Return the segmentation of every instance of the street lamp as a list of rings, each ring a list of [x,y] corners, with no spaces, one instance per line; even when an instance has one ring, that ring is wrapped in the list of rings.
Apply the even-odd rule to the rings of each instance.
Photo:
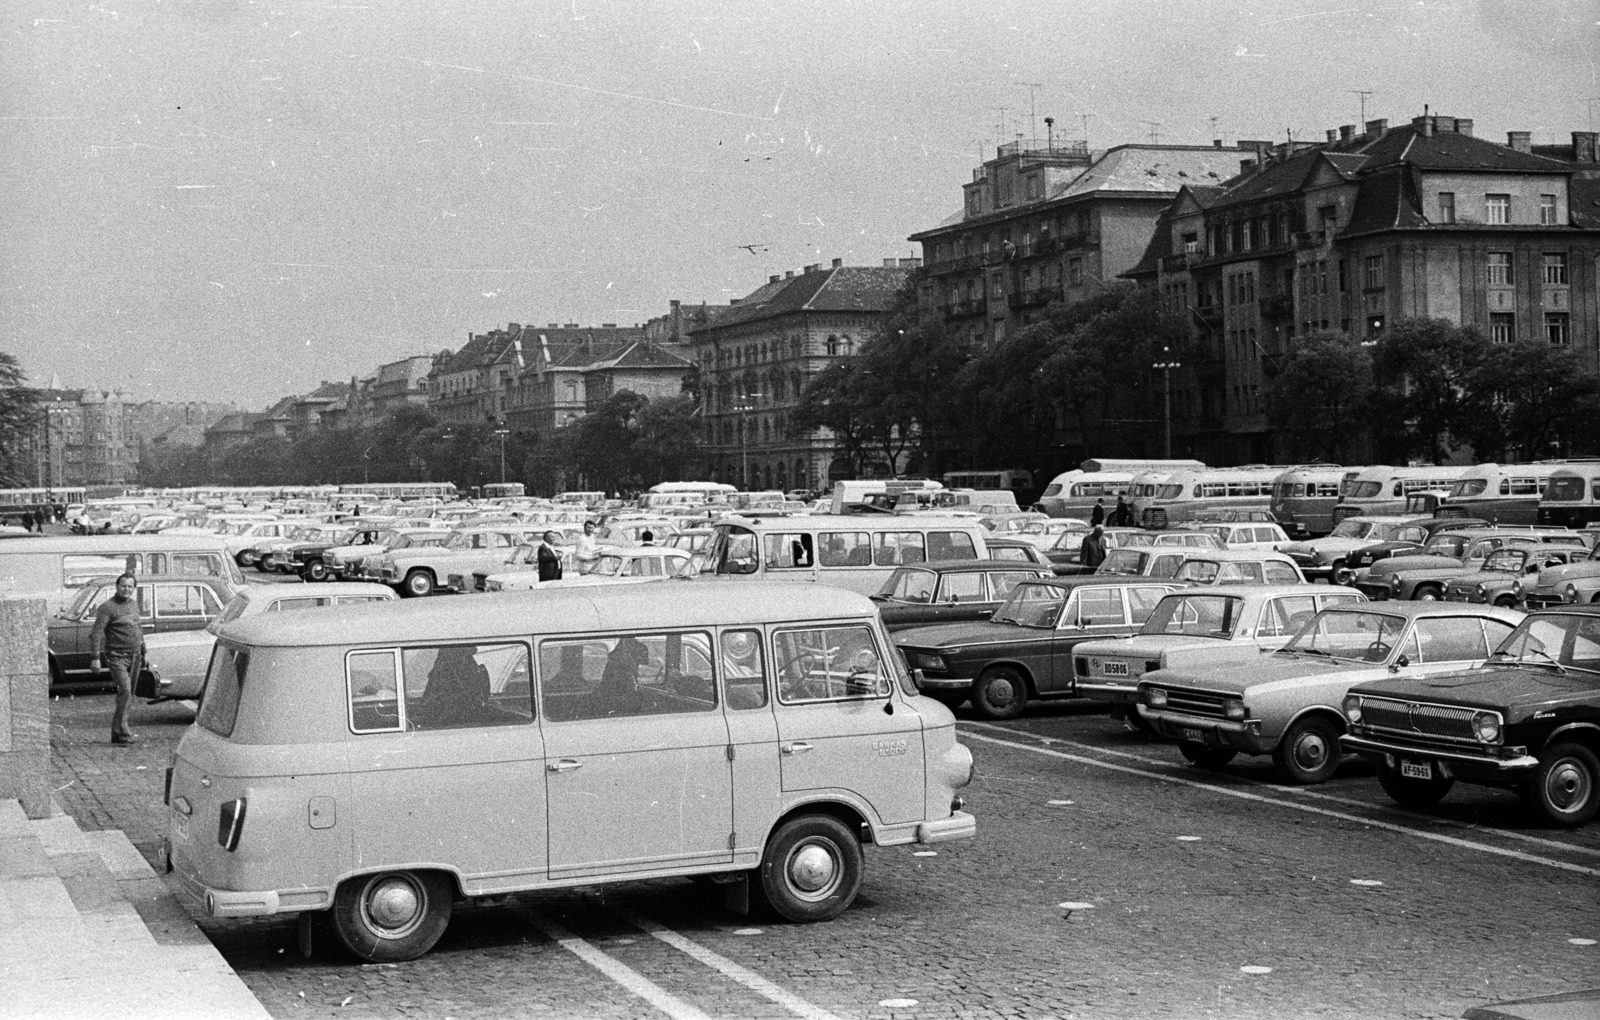
[[[496,429],[494,434],[498,436],[500,440],[500,481],[503,485],[506,481],[505,458],[505,447],[506,437],[511,431],[502,425],[502,427]]]
[[[750,491],[749,481],[747,440],[748,412],[756,408],[756,401],[764,395],[758,392],[744,393],[731,407],[739,413],[739,431],[741,454],[741,487],[746,491]]]
[[[1181,368],[1181,363],[1171,358],[1170,346],[1163,346],[1163,360],[1152,365],[1152,368],[1162,370],[1164,374],[1164,413],[1165,435],[1165,457],[1170,460],[1172,456],[1171,382],[1170,377],[1171,370]]]

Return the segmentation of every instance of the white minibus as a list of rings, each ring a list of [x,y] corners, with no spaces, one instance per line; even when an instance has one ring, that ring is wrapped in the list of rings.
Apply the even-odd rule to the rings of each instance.
[[[1468,469],[1464,466],[1402,466],[1376,465],[1364,468],[1352,479],[1347,479],[1339,501],[1333,512],[1334,525],[1349,516],[1378,516],[1402,514],[1407,511],[1408,498],[1414,494],[1434,494],[1443,498]]]
[[[921,494],[942,491],[944,487],[940,482],[927,479],[903,479],[886,478],[862,480],[842,480],[835,482],[830,494],[831,513],[843,514],[848,512],[846,508],[854,504],[869,503],[884,509],[893,509],[901,495],[907,493]]]
[[[1309,537],[1319,537],[1331,532],[1334,524],[1333,511],[1338,502],[1346,476],[1360,472],[1336,465],[1318,463],[1293,466],[1273,480],[1270,509],[1285,529]]]
[[[848,908],[863,883],[863,847],[970,839],[976,827],[957,792],[972,779],[972,759],[947,708],[919,694],[872,601],[856,594],[814,585],[715,587],[683,583],[664,599],[659,585],[608,585],[435,602],[393,602],[301,613],[264,613],[219,627],[201,709],[173,755],[165,792],[169,870],[219,918],[299,912],[306,941],[320,913],[353,956],[371,962],[412,959],[426,952],[446,930],[455,900],[532,890],[689,875],[713,875],[735,907],[762,900],[789,922],[827,921]]]
[[[1563,526],[1576,529],[1588,527],[1600,521],[1600,461],[1569,463],[1552,472],[1537,509],[1537,523],[1541,526]]]
[[[1452,486],[1448,496],[1435,512],[1437,516],[1460,516],[1479,519],[1498,525],[1533,525],[1539,522],[1540,501],[1549,481],[1556,471],[1576,464],[1563,460],[1551,460],[1515,465],[1511,464],[1483,463],[1468,469]]]
[[[851,516],[811,515],[761,519],[726,517],[715,522],[699,581],[728,579],[819,582],[869,595],[877,592],[896,567],[909,563],[986,558],[985,530],[976,517],[959,518],[916,514]]]
[[[1145,527],[1158,529],[1192,521],[1197,511],[1219,509],[1269,509],[1272,497],[1273,481],[1286,470],[1280,465],[1250,465],[1240,467],[1187,469],[1172,471],[1154,471],[1136,476],[1130,490],[1136,522]]]

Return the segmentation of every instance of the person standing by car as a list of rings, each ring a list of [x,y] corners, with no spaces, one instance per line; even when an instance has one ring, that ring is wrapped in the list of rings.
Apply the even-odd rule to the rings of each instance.
[[[1103,526],[1096,524],[1083,540],[1080,547],[1080,563],[1085,567],[1096,568],[1106,559],[1106,545],[1103,533]]]
[[[540,582],[558,580],[563,576],[561,555],[556,546],[556,532],[547,530],[543,535],[537,554],[538,577]]]
[[[1106,514],[1102,499],[1097,499],[1090,516],[1090,522],[1092,526],[1098,526],[1104,523]]]
[[[599,556],[598,547],[594,538],[595,524],[593,520],[584,520],[582,534],[577,537],[575,544],[574,559],[580,574],[590,573]]]
[[[137,739],[128,726],[128,710],[133,691],[133,685],[141,670],[146,655],[139,606],[134,597],[137,583],[135,576],[125,572],[116,579],[114,596],[98,607],[90,638],[92,657],[89,668],[98,674],[104,662],[116,686],[116,698],[111,730],[111,743],[116,744],[132,744]]]
[[[1112,526],[1131,526],[1131,511],[1123,496],[1119,494],[1117,498],[1117,503],[1113,515]]]

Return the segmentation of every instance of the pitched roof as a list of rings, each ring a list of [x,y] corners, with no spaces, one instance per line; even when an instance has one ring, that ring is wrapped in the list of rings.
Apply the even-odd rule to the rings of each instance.
[[[1518,150],[1470,135],[1437,131],[1429,135],[1413,124],[1392,130],[1361,148],[1360,153],[1368,157],[1365,169],[1370,171],[1392,164],[1402,162],[1423,170],[1558,173],[1570,172],[1571,167],[1559,160]]]
[[[883,267],[842,267],[819,269],[767,283],[729,309],[728,313],[713,323],[695,330],[695,334],[708,333],[725,326],[802,312],[865,312],[885,310],[912,273],[911,269]]]
[[[1109,149],[1050,198],[1069,198],[1104,192],[1164,194],[1175,192],[1187,184],[1218,185],[1237,174],[1239,150],[1231,149],[1130,144]]]
[[[1310,149],[1281,160],[1275,160],[1260,168],[1248,171],[1229,182],[1223,194],[1214,197],[1211,207],[1223,207],[1254,203],[1301,192],[1306,188],[1320,168],[1328,166],[1338,175],[1347,177],[1366,160],[1362,157],[1345,154],[1337,161],[1320,149]]]
[[[604,364],[597,363],[595,368],[666,368],[688,370],[695,368],[693,362],[658,345],[639,341],[631,344],[619,355]]]
[[[1575,173],[1569,183],[1568,198],[1569,220],[1573,226],[1588,229],[1600,229],[1600,169]]]

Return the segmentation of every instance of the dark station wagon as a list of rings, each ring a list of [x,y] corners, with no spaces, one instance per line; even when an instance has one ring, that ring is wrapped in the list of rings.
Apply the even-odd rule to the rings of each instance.
[[[1345,749],[1377,761],[1380,785],[1393,800],[1408,807],[1430,806],[1443,798],[1456,781],[1516,790],[1531,809],[1554,827],[1576,827],[1593,819],[1600,804],[1600,606],[1585,605],[1546,610],[1528,615],[1480,668],[1426,677],[1379,679],[1353,686],[1342,703],[1349,731],[1339,739]]]
[[[209,577],[146,577],[138,579],[135,597],[138,606],[142,629],[148,634],[204,629],[219,616],[237,589],[225,579]],[[99,607],[115,594],[115,578],[110,578],[85,587],[79,591],[71,605],[49,621],[47,629],[48,659],[51,683],[58,684],[69,679],[106,679],[110,674],[104,670],[98,675],[90,673],[93,650],[90,638]]]
[[[1072,697],[1076,692],[1072,653],[1080,642],[1099,638],[1124,637],[1137,632],[1163,596],[1183,587],[1182,583],[1144,578],[1087,576],[1026,581],[1017,585],[988,620],[910,628],[892,635],[922,692],[953,707],[970,698],[976,713],[986,719],[1010,719],[1019,715],[1030,698]]]
[[[878,605],[883,622],[891,632],[915,626],[983,619],[991,615],[1015,586],[1023,581],[1053,576],[1049,568],[1007,561],[985,559],[932,562],[898,567],[872,599]]]

